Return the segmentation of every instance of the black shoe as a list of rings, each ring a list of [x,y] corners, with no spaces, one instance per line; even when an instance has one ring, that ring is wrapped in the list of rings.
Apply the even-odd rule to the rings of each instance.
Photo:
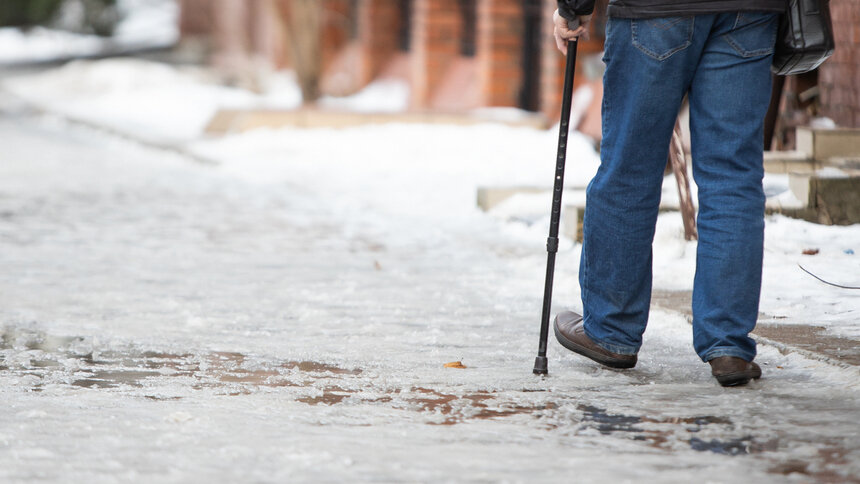
[[[745,385],[752,379],[759,379],[762,373],[760,366],[753,362],[748,362],[739,357],[722,356],[708,361],[711,367],[712,374],[722,386],[726,387],[731,386],[740,386]]]
[[[637,355],[624,355],[610,352],[595,344],[584,332],[582,317],[574,312],[566,311],[557,315],[554,321],[555,336],[561,345],[576,353],[591,359],[603,365],[613,368],[633,368],[637,362]]]

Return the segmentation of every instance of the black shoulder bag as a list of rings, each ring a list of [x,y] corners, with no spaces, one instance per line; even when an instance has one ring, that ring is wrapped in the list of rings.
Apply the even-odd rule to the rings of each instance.
[[[805,73],[816,68],[833,54],[835,46],[834,37],[829,6],[829,0],[788,0],[788,6],[786,11],[782,16],[774,52],[772,71],[779,75],[788,75]]]

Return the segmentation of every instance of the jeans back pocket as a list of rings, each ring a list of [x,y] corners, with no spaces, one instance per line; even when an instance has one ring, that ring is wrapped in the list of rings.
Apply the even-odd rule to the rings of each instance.
[[[778,15],[773,13],[755,12],[738,12],[733,29],[722,36],[734,49],[740,56],[746,58],[769,55],[773,52],[776,39],[778,24]]]
[[[631,24],[631,32],[633,45],[648,56],[660,61],[664,60],[691,45],[693,35],[694,17],[665,17],[663,18],[641,19],[632,19]]]

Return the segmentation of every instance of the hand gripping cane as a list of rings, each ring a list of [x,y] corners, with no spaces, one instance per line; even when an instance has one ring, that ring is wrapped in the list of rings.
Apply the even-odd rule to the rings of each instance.
[[[558,250],[559,242],[558,238],[566,156],[571,107],[571,103],[577,46],[577,39],[568,40],[568,50],[566,62],[561,116],[552,205],[551,220],[547,245],[547,262],[542,314],[538,355],[536,358],[533,373],[543,375],[548,373],[546,354],[552,296],[552,291],[556,254]],[[575,30],[579,23],[570,22],[570,30]]]

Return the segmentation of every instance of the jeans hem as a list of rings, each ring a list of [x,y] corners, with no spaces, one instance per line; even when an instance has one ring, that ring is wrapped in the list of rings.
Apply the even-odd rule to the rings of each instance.
[[[596,338],[591,335],[587,328],[584,328],[586,335],[595,344],[600,347],[610,352],[615,353],[621,355],[634,355],[638,354],[639,348],[635,347],[615,345],[614,344],[606,343]]]
[[[753,353],[746,352],[736,348],[717,348],[710,351],[704,355],[700,355],[702,361],[707,362],[716,358],[726,356],[733,357],[737,357],[749,362],[753,361],[756,355]]]

